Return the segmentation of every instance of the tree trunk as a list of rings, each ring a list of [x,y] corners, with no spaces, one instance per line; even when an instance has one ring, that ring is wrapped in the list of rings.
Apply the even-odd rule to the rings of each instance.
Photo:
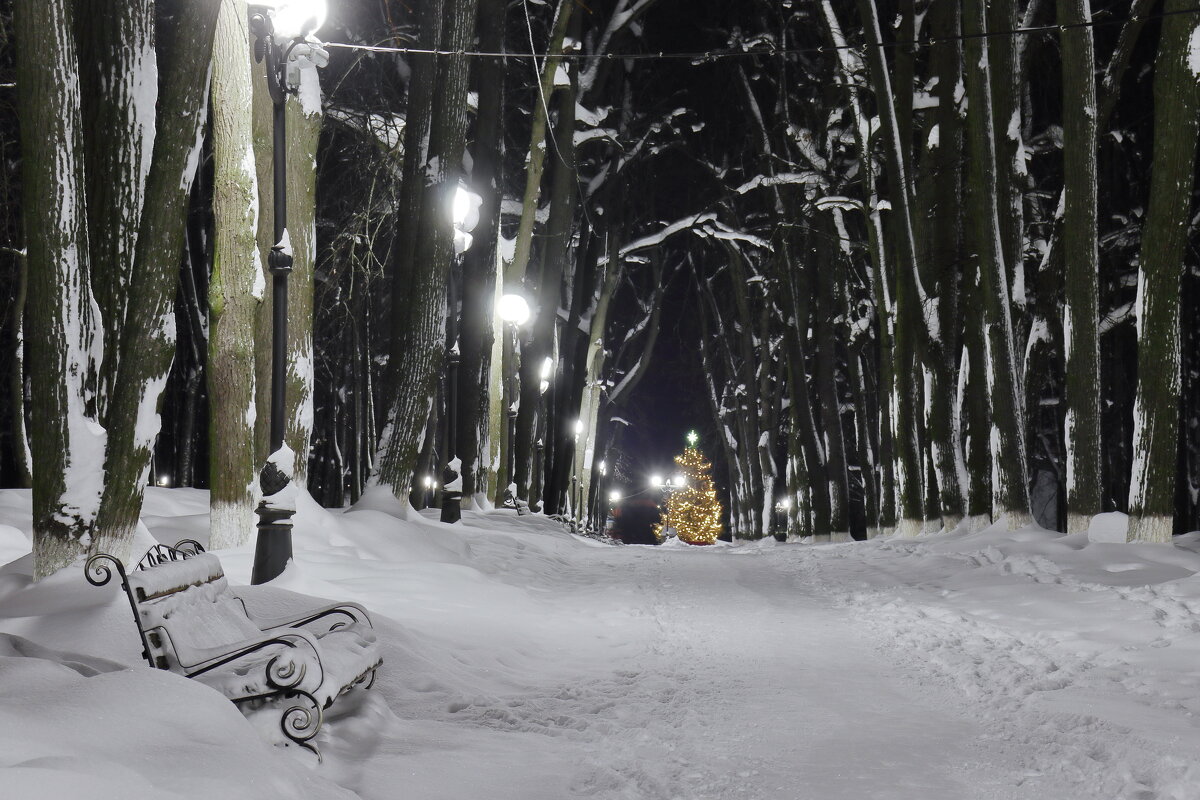
[[[993,465],[993,518],[1006,518],[1010,529],[1020,527],[1030,522],[1023,398],[1014,352],[1008,283],[1001,229],[994,126],[992,114],[988,52],[983,0],[968,0],[964,5],[963,28],[967,37],[965,62],[968,109],[967,113],[969,176],[975,228],[974,243],[979,253],[983,313],[991,426],[990,443]]]
[[[898,376],[914,364],[914,340],[915,317],[925,299],[919,291],[919,265],[914,232],[910,180],[911,166],[905,159],[904,140],[911,138],[911,130],[900,131],[890,77],[884,53],[876,0],[857,0],[866,31],[869,71],[876,98],[889,174],[890,196],[895,218],[893,240],[898,258],[896,275],[897,287],[896,307],[894,315],[895,357],[891,368],[897,370],[890,385],[893,445],[895,452],[895,478],[900,509],[897,536],[916,536],[923,529],[923,506],[920,452],[916,435],[919,389],[914,380],[903,386]]]
[[[927,518],[939,518],[948,531],[957,526],[964,514],[964,476],[960,473],[962,444],[955,418],[954,397],[959,358],[958,323],[958,270],[963,255],[961,169],[963,152],[962,119],[956,96],[962,68],[961,50],[955,38],[961,33],[958,4],[944,3],[931,8],[931,33],[941,44],[931,53],[931,67],[937,80],[938,108],[934,116],[923,160],[924,186],[929,192],[926,230],[922,236],[921,283],[929,295],[921,302],[924,315],[922,359],[925,376],[924,424],[938,492],[936,504],[927,504]]]
[[[547,141],[548,106],[555,91],[555,83],[567,30],[573,16],[575,0],[560,0],[547,47],[547,57],[542,61],[537,93],[532,111],[530,141],[526,161],[526,172],[522,200],[522,209],[512,259],[504,264],[501,285],[497,287],[497,295],[520,292],[525,281],[545,164]],[[497,470],[496,478],[491,487],[493,500],[498,503],[502,501],[515,477],[507,472],[515,442],[509,441],[508,413],[510,406],[517,402],[517,396],[504,392],[502,381],[517,373],[518,368],[512,359],[505,356],[506,351],[494,342],[492,357],[500,365],[492,371],[490,421],[491,459]],[[505,402],[497,402],[502,396]]]
[[[251,63],[246,32],[247,8],[245,0],[222,0],[213,50],[212,95],[214,251],[208,298],[210,335],[208,355],[210,532],[212,549],[236,547],[249,542],[255,533],[259,462],[255,459],[254,430],[257,411],[254,394],[255,316],[264,296],[265,278],[256,239],[260,212],[251,115],[246,112],[252,103]]]
[[[560,89],[555,98],[556,114],[554,133],[554,160],[550,191],[550,209],[542,251],[541,267],[536,284],[537,298],[531,334],[522,350],[521,400],[517,425],[516,458],[516,483],[525,498],[531,495],[528,486],[538,410],[542,365],[553,350],[565,262],[569,256],[578,188],[574,146],[578,76],[575,68],[571,66],[571,85]],[[579,17],[573,16],[572,33],[577,33]]]
[[[100,412],[103,418],[112,393],[122,352],[120,343],[132,285],[135,251],[155,136],[155,104],[158,93],[158,69],[154,44],[155,4],[150,0],[76,0],[74,13],[79,50],[86,181],[86,201],[93,291],[104,327],[104,358],[99,391]]]
[[[306,486],[313,424],[314,355],[313,349],[314,309],[314,276],[316,257],[316,158],[323,116],[320,84],[317,69],[302,69],[297,98],[287,101],[287,229],[294,257],[293,268],[288,281],[288,358],[286,384],[287,421],[284,441],[296,455],[293,479],[300,487]]]
[[[148,175],[129,298],[120,347],[127,356],[118,365],[108,419],[119,421],[110,425],[105,462],[105,486],[92,547],[126,559],[139,518],[151,451],[160,426],[159,407],[176,345],[173,305],[178,283],[179,260],[183,249],[187,206],[202,139],[212,46],[219,3],[215,0],[187,3],[172,27],[174,38],[163,50],[172,56],[162,76],[153,160]]]
[[[473,0],[458,0],[448,14],[442,47],[458,54],[447,58],[440,79],[430,127],[428,158],[423,164],[423,186],[412,267],[412,280],[402,295],[393,294],[393,318],[400,326],[393,333],[393,354],[395,389],[373,481],[390,488],[396,498],[405,498],[411,489],[422,435],[428,420],[445,349],[444,334],[447,279],[453,248],[453,230],[448,213],[461,171],[465,143],[468,61],[461,53],[469,48],[475,32],[477,3]],[[405,315],[399,317],[395,304],[403,298]]]
[[[96,382],[102,354],[99,313],[91,293],[85,195],[79,66],[66,0],[19,0],[14,7],[17,47],[17,71],[23,163],[22,172],[29,281],[26,326],[29,377],[36,400],[31,409],[32,498],[34,575],[38,580],[68,565],[87,550],[103,487],[101,467],[106,438],[96,407]]]
[[[469,498],[486,489],[488,469],[485,459],[490,447],[486,439],[488,424],[490,363],[492,348],[493,297],[496,287],[496,251],[499,226],[503,162],[503,122],[502,107],[506,71],[502,60],[475,59],[476,69],[474,73],[479,100],[474,139],[474,161],[472,179],[482,198],[479,224],[474,232],[474,245],[464,256],[461,331],[461,360],[459,369],[457,454],[462,460],[463,498]],[[506,0],[480,0],[477,30],[481,49],[486,52],[503,52]]]
[[[1179,13],[1191,7],[1189,0],[1167,0],[1154,76],[1154,141],[1149,207],[1143,232],[1137,295],[1138,346],[1138,381],[1134,412],[1134,466],[1130,487],[1128,540],[1169,543],[1173,535],[1177,448],[1178,408],[1180,389],[1179,300],[1183,255],[1193,188],[1197,135],[1200,130],[1200,78],[1191,62],[1197,20],[1191,14]]]
[[[826,467],[827,489],[830,499],[830,541],[846,541],[850,539],[848,474],[835,367],[838,357],[838,345],[835,320],[843,312],[838,283],[842,272],[835,265],[830,240],[834,236],[823,224],[816,232],[815,242],[818,252],[816,266],[817,300],[813,319],[816,338],[816,382],[826,453]]]
[[[1064,366],[1066,381],[1066,406],[1064,424],[1064,443],[1066,448],[1067,534],[1086,531],[1092,516],[1101,512],[1101,459],[1099,347],[1099,265],[1097,221],[1096,117],[1095,64],[1092,29],[1083,25],[1091,19],[1090,0],[1058,0],[1058,22],[1069,28],[1061,32],[1063,75],[1063,138],[1064,172],[1063,256],[1065,261]]]

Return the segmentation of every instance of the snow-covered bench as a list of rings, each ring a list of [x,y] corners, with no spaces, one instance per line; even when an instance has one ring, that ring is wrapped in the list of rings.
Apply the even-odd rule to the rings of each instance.
[[[152,667],[168,670],[210,685],[236,704],[263,705],[282,698],[281,730],[291,741],[321,755],[310,741],[320,729],[324,711],[336,698],[362,682],[369,689],[381,662],[369,616],[361,606],[351,603],[333,605],[282,618],[262,618],[250,612],[242,599],[230,590],[218,559],[192,540],[184,540],[172,548],[161,544],[150,550],[133,571],[127,573],[120,560],[103,552],[88,559],[85,570],[88,581],[97,586],[108,584],[115,566],[134,614],[143,644],[143,655]]]

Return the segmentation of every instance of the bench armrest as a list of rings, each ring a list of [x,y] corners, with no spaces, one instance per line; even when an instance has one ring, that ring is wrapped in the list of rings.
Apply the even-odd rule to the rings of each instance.
[[[361,605],[354,603],[341,603],[277,617],[268,617],[256,615],[246,609],[247,617],[265,633],[271,633],[300,628],[305,625],[322,620],[327,620],[331,623],[327,630],[332,630],[350,623],[362,624],[368,627],[373,627],[370,617]]]
[[[323,669],[315,636],[306,630],[290,629],[285,631],[267,632],[262,637],[210,648],[179,648],[172,643],[185,675],[193,678],[257,654],[265,661],[269,679],[280,688],[290,688],[298,685],[305,677],[309,669],[315,669],[316,686],[323,682]],[[169,630],[157,627],[156,632],[170,641]]]

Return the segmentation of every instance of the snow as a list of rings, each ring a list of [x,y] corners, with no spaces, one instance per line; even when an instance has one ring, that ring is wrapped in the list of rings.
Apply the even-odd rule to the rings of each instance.
[[[1200,79],[1200,22],[1194,28],[1189,38],[1187,62],[1190,70],[1195,77]]]
[[[451,527],[377,492],[353,510],[324,511],[299,491],[294,561],[276,582],[248,587],[253,545],[219,552],[228,582],[256,615],[273,616],[335,600],[361,602],[372,615],[384,662],[374,689],[351,691],[329,708],[318,741],[325,763],[296,748],[276,747],[278,717],[239,710],[208,686],[144,666],[128,605],[118,587],[91,588],[76,567],[34,584],[29,577],[29,491],[0,490],[0,564],[0,628],[0,739],[5,797],[195,797],[394,798],[397,790],[421,798],[761,798],[971,800],[1197,797],[1200,698],[1200,533],[1176,538],[1174,545],[1123,544],[1125,517],[1098,515],[1087,532],[1068,537],[1030,526],[1011,532],[1000,527],[830,545],[764,541],[706,548],[610,546],[573,536],[541,515],[468,511]],[[206,492],[149,487],[144,522],[163,540],[207,536]]]

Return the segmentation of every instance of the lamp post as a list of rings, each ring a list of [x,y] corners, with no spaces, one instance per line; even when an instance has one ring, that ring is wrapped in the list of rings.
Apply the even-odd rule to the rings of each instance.
[[[266,62],[267,84],[273,107],[273,245],[268,255],[268,269],[272,276],[272,337],[271,408],[269,442],[270,457],[259,473],[263,500],[255,511],[260,519],[251,582],[256,585],[271,580],[281,573],[292,556],[291,521],[295,503],[291,492],[286,491],[291,484],[297,456],[284,446],[286,406],[285,387],[287,351],[287,289],[293,258],[286,226],[286,134],[285,111],[287,95],[297,93],[301,69],[324,66],[329,58],[318,42],[308,39],[324,22],[326,11],[324,0],[278,0],[251,6],[250,29],[255,38],[255,61]]]
[[[516,399],[519,395],[516,386],[518,372],[516,347],[517,330],[530,319],[531,313],[528,303],[522,295],[512,292],[506,292],[498,301],[497,312],[504,324],[504,336],[503,363],[505,370],[503,382],[504,401],[507,417],[507,423],[503,433],[506,440],[505,477],[507,483],[504,492],[504,503],[516,508],[515,477],[515,423],[517,414]]]
[[[598,531],[601,527],[601,521],[600,514],[602,507],[602,493],[607,472],[607,467],[606,460],[602,459],[597,466],[599,477],[592,493],[594,501],[589,498],[589,513],[596,522]]]
[[[580,464],[579,437],[583,433],[584,425],[582,419],[576,419],[573,425],[573,435],[574,447],[572,456],[572,516],[574,528],[578,532],[581,515],[582,489],[580,478]]]
[[[450,272],[447,295],[447,339],[452,343],[447,355],[445,433],[443,450],[446,460],[443,471],[440,522],[451,524],[461,520],[461,497],[462,493],[461,462],[457,455],[457,412],[458,366],[460,361],[458,296],[455,269],[458,259],[472,244],[471,232],[478,222],[482,198],[460,184],[456,189],[452,204],[451,215],[455,233],[454,241],[456,261]]]
[[[547,400],[546,396],[551,384],[554,362],[552,358],[546,356],[540,369],[539,384],[538,405],[534,428],[535,448],[535,462],[532,472],[529,498],[531,509],[540,510],[544,507],[543,489],[545,465],[545,436],[549,426],[547,415]]]

